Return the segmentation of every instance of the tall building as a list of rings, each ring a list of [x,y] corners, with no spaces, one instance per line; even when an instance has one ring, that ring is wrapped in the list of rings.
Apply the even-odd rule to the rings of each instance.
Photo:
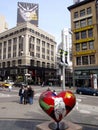
[[[24,78],[30,73],[33,83],[38,84],[42,83],[43,81],[47,83],[50,78],[54,78],[56,73],[56,56],[55,58],[56,50],[56,46],[55,37],[51,35],[39,28],[32,24],[28,22],[27,22],[20,24],[17,26],[4,32],[0,33],[0,76],[3,80],[9,78],[7,77],[11,77],[14,81],[18,77]]]
[[[2,15],[0,15],[0,33],[5,31],[8,30],[8,25],[6,21],[4,16]]]
[[[71,14],[71,29],[73,33],[72,36],[72,43],[73,61],[73,68],[74,72],[73,79],[73,84],[74,82],[76,86],[90,86],[94,87],[95,84],[97,87],[97,81],[96,79],[96,84],[94,80],[92,82],[92,78],[95,74],[97,78],[98,72],[98,1],[96,0],[85,0],[72,4],[74,5],[69,6],[68,8]]]
[[[61,62],[65,62],[67,66],[65,68],[65,85],[68,86],[72,84],[71,80],[72,82],[72,33],[70,29],[71,28],[64,28],[61,32],[61,36],[62,42],[58,45],[57,52],[57,75],[59,75],[59,77],[62,77],[62,67]],[[63,54],[61,54],[61,49],[63,52]]]
[[[67,51],[67,62],[69,67],[72,68],[72,42],[71,44],[72,40],[72,33],[70,29],[68,28],[64,28],[61,33],[63,35],[61,35],[63,43],[61,44],[64,44],[64,49],[63,47],[64,51]]]

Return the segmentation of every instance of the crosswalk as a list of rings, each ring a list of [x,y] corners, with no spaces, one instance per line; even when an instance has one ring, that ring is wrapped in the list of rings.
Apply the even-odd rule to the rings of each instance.
[[[0,98],[2,98],[6,97],[4,98],[9,97],[14,97],[18,95],[12,94],[14,95],[8,94],[6,94],[0,93]]]
[[[82,100],[87,97],[80,96],[76,98],[76,104],[74,108],[74,110],[80,113],[85,114],[91,114],[95,112],[97,112],[98,114],[98,106],[94,106],[86,104],[83,104]],[[13,94],[10,93],[12,92],[6,93],[4,93],[0,92],[0,98],[7,98],[14,97],[18,97],[18,94],[17,93]],[[37,98],[37,100],[40,96],[41,92],[36,92],[34,98]],[[16,91],[15,89],[14,93]],[[18,92],[18,91],[17,90],[17,92]]]
[[[4,98],[9,97],[17,97],[19,95],[17,94],[10,94],[10,91],[8,95],[8,93],[0,93],[0,98],[3,98],[6,97]],[[35,97],[39,97],[41,93],[37,93],[36,92]]]

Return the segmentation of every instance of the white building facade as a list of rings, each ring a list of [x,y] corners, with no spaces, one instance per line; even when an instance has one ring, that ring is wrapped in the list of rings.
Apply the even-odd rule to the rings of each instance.
[[[55,37],[46,32],[32,24],[28,23],[30,22],[26,22],[24,23],[19,25],[15,27],[4,32],[0,33],[0,76],[4,78],[7,78],[8,76],[13,78],[13,80],[16,80],[16,76],[23,76],[28,73],[30,73],[34,82],[38,84],[46,81],[46,83],[49,78],[54,78],[56,69],[56,56],[55,58],[56,50],[56,46]]]
[[[67,59],[68,65],[71,69],[72,67],[72,33],[70,29],[68,28],[64,28],[61,33],[62,40],[62,44],[61,42],[63,50],[66,51],[67,51],[68,55],[67,53]]]

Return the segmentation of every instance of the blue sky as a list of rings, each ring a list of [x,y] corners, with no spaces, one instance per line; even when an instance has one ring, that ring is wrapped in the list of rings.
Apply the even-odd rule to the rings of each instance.
[[[16,26],[17,16],[17,2],[23,2],[34,3],[38,3],[39,5],[39,28],[40,28],[45,31],[51,34],[56,37],[55,38],[56,42],[59,43],[61,42],[61,30],[65,27],[69,27],[70,29],[70,13],[67,8],[69,6],[73,4],[73,0],[24,0],[26,1],[22,0],[11,0],[7,1],[3,0],[4,1],[0,2],[0,15],[4,15],[9,26],[9,28],[11,28],[15,26]]]

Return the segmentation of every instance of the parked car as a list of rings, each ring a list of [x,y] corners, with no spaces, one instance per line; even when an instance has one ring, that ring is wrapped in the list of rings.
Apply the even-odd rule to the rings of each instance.
[[[17,82],[12,85],[15,87],[19,87],[23,86],[26,87],[28,85],[23,82]]]
[[[11,80],[5,80],[4,82],[8,84],[14,85],[13,84],[15,83]]]
[[[89,87],[79,87],[76,89],[76,93],[79,94],[89,95],[98,96],[98,89],[96,89]]]
[[[3,82],[2,87],[9,88],[7,87],[12,86],[12,84],[8,83],[4,83]]]

